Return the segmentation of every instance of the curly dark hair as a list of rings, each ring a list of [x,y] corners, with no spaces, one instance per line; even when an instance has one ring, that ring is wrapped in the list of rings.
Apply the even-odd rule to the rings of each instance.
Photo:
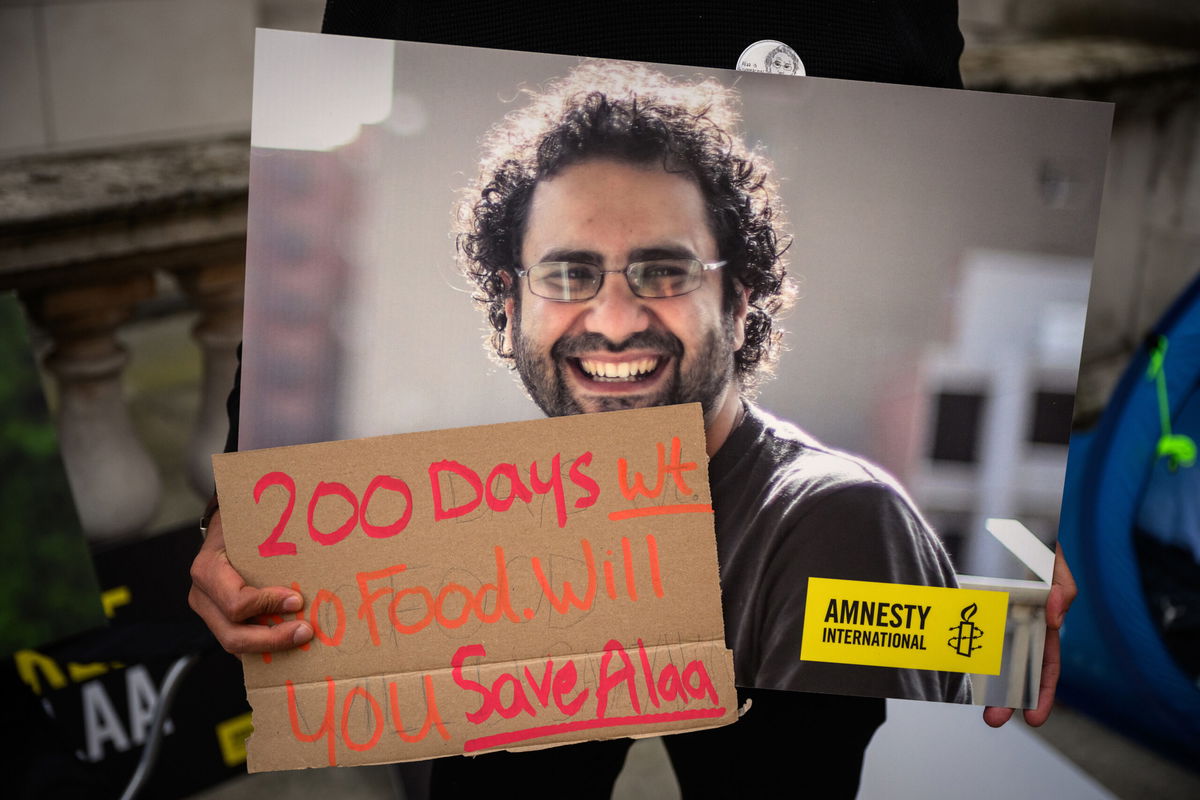
[[[782,333],[775,318],[790,305],[793,295],[777,230],[783,226],[782,207],[764,154],[749,150],[736,132],[740,122],[735,93],[711,78],[695,82],[677,81],[637,64],[587,61],[542,91],[529,91],[530,104],[499,122],[485,138],[479,178],[468,188],[458,210],[457,244],[461,269],[477,288],[474,298],[485,311],[491,327],[489,340],[496,356],[511,367],[514,355],[505,340],[505,301],[513,294],[528,210],[536,184],[573,164],[602,157],[640,165],[660,164],[665,170],[690,176],[701,189],[722,261],[725,311],[730,312],[738,305],[733,280],[747,289],[750,308],[745,327],[745,342],[735,355],[735,370],[744,391],[752,390],[760,377],[771,372]]]

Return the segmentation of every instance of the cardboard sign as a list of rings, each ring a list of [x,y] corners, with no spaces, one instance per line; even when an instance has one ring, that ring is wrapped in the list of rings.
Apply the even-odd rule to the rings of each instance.
[[[249,771],[388,762],[703,728],[732,722],[737,716],[731,653],[725,647],[705,443],[699,404],[216,455],[213,459],[229,559],[252,586],[291,585],[303,594],[315,638],[293,652],[243,658],[255,732],[248,743]]]

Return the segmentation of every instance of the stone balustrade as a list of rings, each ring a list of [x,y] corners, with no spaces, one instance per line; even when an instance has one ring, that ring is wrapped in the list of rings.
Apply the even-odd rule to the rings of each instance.
[[[202,363],[201,403],[186,455],[189,483],[201,498],[213,491],[209,454],[222,450],[227,429],[224,406],[236,364],[234,351],[240,338],[244,271],[249,145],[245,136],[80,154],[39,156],[0,162],[0,290],[15,290],[32,320],[50,342],[43,364],[55,383],[61,450],[85,532],[94,542],[146,533],[159,503],[162,485],[159,468],[135,433],[121,380],[129,359],[117,333],[166,287],[177,286],[199,317],[192,331]]]

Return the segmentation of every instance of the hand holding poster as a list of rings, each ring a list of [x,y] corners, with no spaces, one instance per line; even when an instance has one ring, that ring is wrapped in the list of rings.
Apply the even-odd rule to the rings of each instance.
[[[692,405],[255,451],[213,457],[230,561],[251,584],[293,586],[308,600],[300,614],[312,624],[316,637],[298,650],[243,659],[255,728],[248,750],[250,771],[395,761],[649,733],[677,732],[733,722],[736,712],[731,655],[725,647],[704,439],[698,406]]]

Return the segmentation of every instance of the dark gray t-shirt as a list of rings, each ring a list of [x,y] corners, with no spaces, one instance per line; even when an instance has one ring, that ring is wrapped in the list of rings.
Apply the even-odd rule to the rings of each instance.
[[[811,662],[799,659],[808,578],[814,577],[956,587],[956,578],[946,551],[899,485],[881,469],[863,460],[826,447],[800,429],[748,404],[746,416],[710,462],[727,643],[734,653],[736,683],[749,687],[970,703],[970,684],[965,674]]]

